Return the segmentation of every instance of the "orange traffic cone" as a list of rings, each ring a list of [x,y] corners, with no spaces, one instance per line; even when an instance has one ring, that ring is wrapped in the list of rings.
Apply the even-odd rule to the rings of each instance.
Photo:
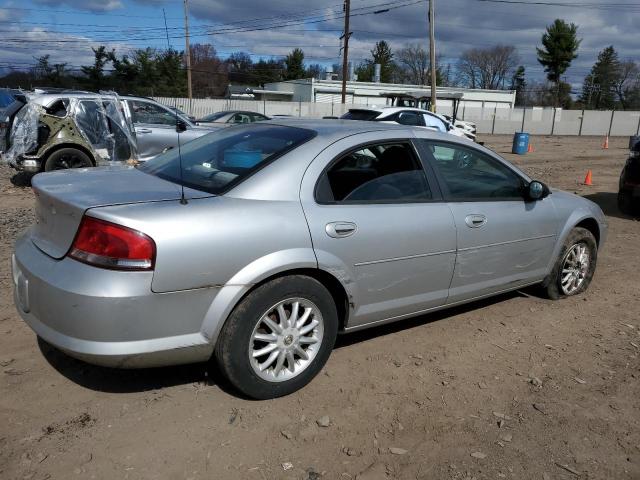
[[[533,145],[530,143],[529,143],[527,152],[529,153],[533,153],[534,151]]]
[[[603,149],[609,149],[609,138],[608,134],[605,138],[603,145]]]
[[[584,181],[584,185],[588,186],[592,186],[592,171],[590,170],[588,170]]]

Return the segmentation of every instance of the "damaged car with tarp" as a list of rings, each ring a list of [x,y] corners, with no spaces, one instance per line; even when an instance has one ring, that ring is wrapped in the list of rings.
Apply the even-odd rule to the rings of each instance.
[[[133,163],[144,162],[167,150],[208,133],[211,129],[196,126],[187,119],[168,108],[150,99],[142,97],[119,96],[113,93],[95,93],[61,92],[54,94],[28,95],[26,103],[15,115],[11,124],[8,145],[4,158],[16,170],[34,173],[72,168],[81,168],[119,163]]]

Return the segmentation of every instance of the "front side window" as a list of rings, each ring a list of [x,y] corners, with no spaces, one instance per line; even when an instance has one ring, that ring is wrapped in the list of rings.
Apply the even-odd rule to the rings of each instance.
[[[317,200],[321,203],[361,203],[427,201],[433,198],[424,172],[409,143],[388,143],[370,145],[344,155],[325,172],[319,182],[316,195]]]
[[[158,105],[149,102],[135,101],[130,101],[133,123],[137,124],[160,125],[175,126],[177,121],[177,114]]]
[[[239,124],[246,123],[250,123],[252,122],[251,118],[249,114],[242,112],[238,112],[240,113],[237,113],[230,119],[229,123],[234,123]]]
[[[430,161],[438,171],[448,190],[450,199],[455,201],[482,200],[501,200],[522,199],[524,180],[512,170],[489,156],[475,149],[455,144],[425,140],[419,140],[426,145],[427,154],[432,156]]]
[[[213,194],[221,194],[267,164],[315,136],[315,132],[300,128],[263,124],[254,124],[245,126],[232,127],[219,130],[186,143],[179,149],[172,149],[141,165],[140,170],[172,182]]]

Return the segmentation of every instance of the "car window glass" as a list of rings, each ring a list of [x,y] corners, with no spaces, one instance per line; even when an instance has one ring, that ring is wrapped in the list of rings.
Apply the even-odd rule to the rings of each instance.
[[[130,101],[132,112],[132,117],[134,124],[167,125],[176,126],[176,114],[158,105],[149,102],[139,101]]]
[[[251,123],[251,119],[249,115],[250,114],[242,113],[236,113],[232,118],[230,122],[231,123],[236,123],[240,124],[245,123]]]
[[[253,122],[257,121],[261,121],[266,119],[265,118],[263,115],[255,113],[251,114],[250,113]]]
[[[395,202],[430,200],[432,196],[424,173],[409,144],[400,143],[392,144],[376,144],[365,147],[346,155],[339,160],[324,174],[318,189],[319,202],[356,202],[360,203],[375,202]]]
[[[424,118],[426,126],[435,128],[442,132],[447,132],[448,130],[445,123],[440,119],[434,115],[424,114]]]
[[[417,126],[424,126],[424,120],[421,115],[415,112],[400,112],[397,118],[397,122],[404,125]]]
[[[140,170],[172,182],[214,194],[222,193],[267,164],[313,137],[316,133],[306,129],[258,123],[240,128],[224,128],[198,138],[183,145],[180,150],[172,149],[139,166]]]
[[[515,172],[491,157],[477,150],[459,145],[422,140],[427,145],[427,150],[432,156],[431,162],[439,172],[448,190],[452,200],[497,199],[522,199],[523,180]]]

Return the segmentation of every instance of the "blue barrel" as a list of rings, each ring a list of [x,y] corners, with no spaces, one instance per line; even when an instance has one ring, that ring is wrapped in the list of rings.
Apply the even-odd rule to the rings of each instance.
[[[526,154],[528,150],[529,144],[529,133],[515,132],[513,140],[512,153],[522,155]]]

